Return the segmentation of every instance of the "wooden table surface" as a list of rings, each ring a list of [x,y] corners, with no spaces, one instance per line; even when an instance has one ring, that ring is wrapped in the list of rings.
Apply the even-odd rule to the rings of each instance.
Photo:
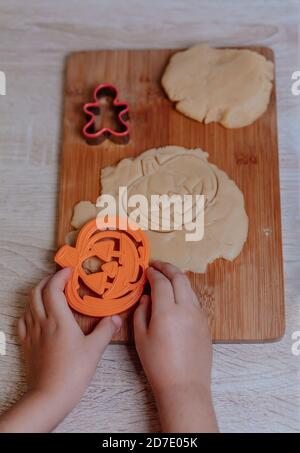
[[[5,72],[7,80],[7,95],[0,97],[0,328],[7,336],[7,355],[0,355],[0,413],[20,397],[25,388],[15,324],[23,309],[29,289],[48,273],[54,271],[53,258],[55,247],[61,124],[62,90],[65,57],[69,52],[83,49],[185,47],[204,40],[214,45],[260,45],[272,47],[275,51],[277,87],[282,211],[287,325],[286,334],[279,343],[214,345],[213,395],[220,428],[224,432],[300,432],[300,357],[292,354],[292,333],[300,330],[300,313],[299,186],[298,156],[300,147],[299,110],[300,97],[291,95],[291,73],[300,69],[298,54],[298,28],[300,17],[300,2],[295,0],[198,0],[106,1],[87,0],[83,2],[53,0],[49,2],[29,0],[25,4],[20,0],[0,1],[0,70]],[[134,349],[119,345],[110,345],[107,350],[92,383],[81,402],[56,430],[60,432],[96,431],[127,432],[156,431],[160,429],[154,402]]]

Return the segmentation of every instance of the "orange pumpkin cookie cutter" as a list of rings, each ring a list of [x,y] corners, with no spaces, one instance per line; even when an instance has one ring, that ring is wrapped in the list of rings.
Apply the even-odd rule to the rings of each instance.
[[[126,230],[117,230],[120,219],[116,218],[116,230],[106,229],[98,229],[96,220],[89,221],[80,231],[74,248],[68,245],[62,246],[55,255],[55,262],[62,267],[69,267],[73,268],[73,273],[65,288],[65,295],[70,306],[76,311],[88,316],[99,317],[109,316],[123,312],[133,306],[141,298],[146,280],[145,272],[149,262],[149,245],[147,237],[141,229],[132,229],[128,226]],[[90,257],[95,257],[100,260],[101,266],[98,272],[88,274],[82,265]],[[81,295],[82,286],[88,289],[88,294]]]

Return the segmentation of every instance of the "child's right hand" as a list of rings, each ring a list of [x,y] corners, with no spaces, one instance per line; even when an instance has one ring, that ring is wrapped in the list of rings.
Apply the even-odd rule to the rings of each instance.
[[[19,334],[23,348],[30,389],[0,420],[0,432],[47,432],[52,430],[71,410],[78,402],[93,376],[100,358],[112,337],[121,326],[122,321],[119,316],[108,317],[101,320],[89,335],[84,335],[76,321],[65,297],[64,289],[72,273],[71,269],[62,269],[50,278],[44,279],[33,289],[23,317],[19,321]]]
[[[151,289],[151,297],[144,295],[135,313],[134,324],[136,347],[146,374],[154,393],[159,412],[163,431],[171,432],[205,432],[218,430],[212,404],[210,388],[212,354],[211,341],[206,317],[201,309],[197,298],[191,287],[189,280],[181,271],[171,264],[156,262],[148,269],[147,274]]]

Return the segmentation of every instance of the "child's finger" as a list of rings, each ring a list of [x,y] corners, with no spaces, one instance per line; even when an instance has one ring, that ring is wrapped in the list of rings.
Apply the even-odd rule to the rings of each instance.
[[[194,294],[189,280],[187,276],[178,268],[170,263],[166,263],[157,261],[153,261],[152,265],[166,276],[170,281],[173,287],[174,291],[175,302],[179,304],[191,303],[195,302]]]
[[[135,334],[137,332],[141,333],[145,335],[147,332],[148,327],[150,319],[150,306],[151,300],[149,295],[143,295],[140,301],[139,305],[135,311],[134,316],[134,330]]]
[[[41,280],[38,284],[32,291],[30,295],[30,303],[29,301],[31,311],[33,318],[36,318],[37,320],[41,320],[46,318],[46,313],[43,302],[42,293],[43,290],[46,285],[50,279],[52,277],[48,276]]]
[[[27,305],[25,309],[24,318],[26,324],[26,328],[27,330],[32,328],[34,323],[33,320],[33,319],[29,305]]]
[[[17,328],[19,337],[22,343],[23,342],[24,342],[26,338],[27,332],[26,325],[25,321],[23,317],[21,317],[18,321],[18,323]]]
[[[172,277],[178,273],[182,273],[182,272],[179,268],[172,264],[171,263],[154,260],[154,261],[151,262],[151,266],[152,266],[160,271],[169,278],[171,279]]]
[[[151,267],[147,268],[147,277],[149,281],[151,289],[151,293],[152,309],[153,313],[162,311],[163,310],[169,309],[173,306],[175,302],[173,289],[171,284],[167,277],[159,271]]]
[[[69,307],[64,293],[64,289],[67,283],[71,276],[72,272],[70,268],[64,268],[52,276],[46,285],[42,293],[43,297],[43,302],[44,306],[47,316],[54,316],[57,320],[65,318],[73,319],[75,323],[76,323]]]
[[[106,317],[101,320],[90,334],[86,336],[86,340],[87,340],[92,351],[96,352],[100,356],[104,351],[107,346],[111,340],[114,334],[118,332],[122,325],[122,320],[120,316],[116,315],[110,317]]]

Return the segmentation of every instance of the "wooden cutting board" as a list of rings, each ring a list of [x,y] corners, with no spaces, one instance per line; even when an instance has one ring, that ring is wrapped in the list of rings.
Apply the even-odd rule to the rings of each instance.
[[[100,192],[100,171],[102,167],[115,164],[121,159],[139,154],[148,149],[173,144],[190,148],[199,147],[209,153],[209,160],[227,173],[244,193],[246,210],[249,217],[249,232],[247,241],[240,256],[233,262],[220,259],[211,264],[205,274],[189,274],[192,284],[200,299],[204,309],[208,313],[214,342],[259,342],[279,339],[284,334],[284,299],[280,207],[279,173],[277,135],[275,86],[267,112],[251,126],[238,129],[227,129],[218,124],[203,125],[178,113],[164,93],[160,84],[161,76],[170,57],[177,50],[145,50],[81,52],[70,55],[67,60],[64,94],[63,141],[61,164],[58,233],[58,245],[63,245],[65,235],[70,229],[73,206],[81,200],[95,201]],[[119,91],[119,100],[129,102],[131,137],[130,143],[126,145],[116,145],[107,140],[100,145],[88,146],[80,133],[86,120],[82,110],[83,103],[91,101],[93,89],[102,82],[115,84]],[[125,320],[123,329],[114,339],[118,342],[132,341],[132,313],[122,315]],[[83,330],[87,332],[97,320],[76,315]],[[271,60],[274,60],[272,49],[263,47],[251,47]]]

